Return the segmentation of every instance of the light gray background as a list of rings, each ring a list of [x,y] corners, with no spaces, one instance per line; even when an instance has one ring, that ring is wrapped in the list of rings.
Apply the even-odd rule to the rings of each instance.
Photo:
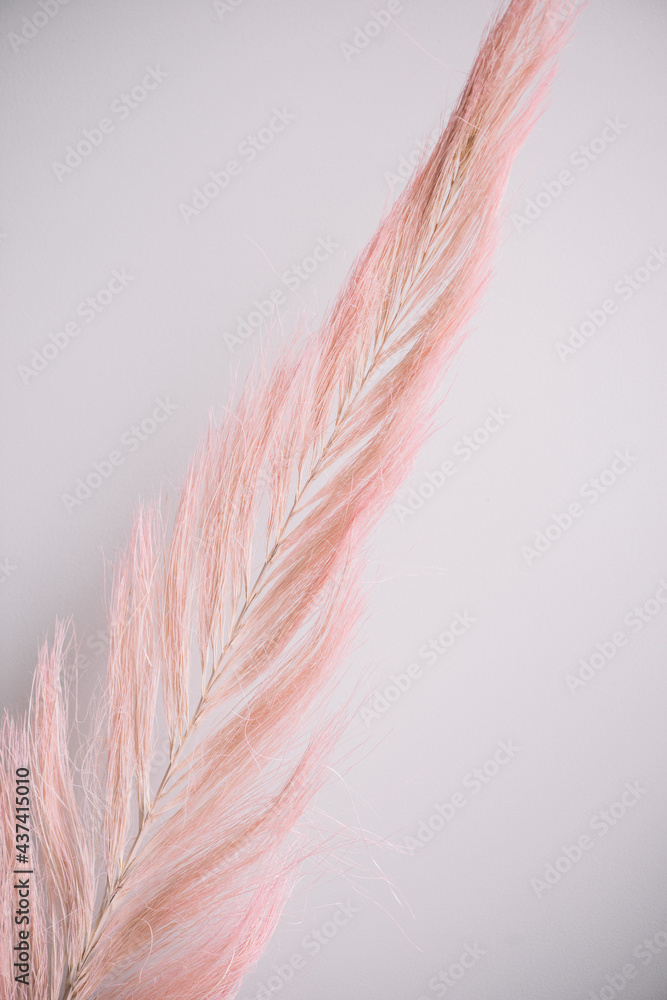
[[[248,1000],[297,952],[304,967],[274,994],[286,998],[585,998],[655,1000],[667,994],[665,727],[667,606],[651,600],[667,577],[665,510],[665,264],[626,301],[613,285],[667,242],[664,117],[667,10],[663,0],[594,0],[580,15],[575,39],[565,52],[548,109],[516,162],[507,204],[517,214],[566,168],[574,179],[528,226],[508,222],[495,276],[464,352],[447,381],[440,428],[418,458],[402,504],[449,458],[458,471],[410,516],[393,507],[374,535],[368,578],[378,578],[352,672],[374,669],[368,696],[416,662],[423,673],[378,719],[357,718],[350,739],[372,734],[363,760],[319,797],[323,810],[398,844],[415,835],[458,790],[467,797],[454,819],[414,853],[357,850],[353,871],[324,880],[292,902],[264,958],[239,995]],[[483,0],[403,0],[392,22],[348,60],[342,49],[385,3],[239,0],[232,4],[70,0],[24,43],[13,38],[40,9],[36,2],[5,0],[0,11],[3,143],[0,260],[3,284],[2,442],[0,704],[25,709],[38,644],[51,633],[55,616],[73,616],[84,654],[83,691],[101,678],[103,668],[105,568],[128,532],[137,500],[178,484],[210,408],[222,406],[268,335],[261,331],[230,351],[224,339],[275,288],[283,288],[285,335],[300,310],[321,313],[394,194],[387,176],[426,138],[461,86],[494,3]],[[77,305],[106,286],[114,268],[133,275],[126,289],[35,377],[21,378],[20,368],[76,315]],[[185,223],[178,206],[233,156],[244,164],[240,175],[198,216]],[[105,116],[115,127],[80,165],[58,181],[52,164]],[[611,297],[619,308],[571,357],[560,359],[555,345]],[[339,245],[295,294],[281,284],[281,273],[310,254],[320,238]],[[88,499],[68,512],[62,498],[116,449],[125,459]],[[251,163],[237,156],[239,143],[268,124],[276,107],[296,117]],[[521,551],[574,501],[584,513],[529,566]],[[628,641],[585,685],[571,691],[566,680],[620,629]],[[430,665],[419,651],[459,614],[477,619],[449,650]],[[468,462],[454,448],[499,406],[510,416]],[[167,76],[124,120],[110,110],[114,101],[140,83],[150,66]],[[476,795],[464,778],[492,757],[500,740],[521,748]],[[618,448],[632,456],[630,468],[593,504],[580,491],[611,464]],[[539,891],[534,882],[585,834],[592,845],[552,888]],[[150,416],[159,398],[178,406],[134,451],[125,432]],[[468,944],[485,953],[446,994],[432,979],[455,963]],[[604,836],[594,816],[620,799],[627,783],[639,785],[639,798]],[[307,936],[330,920],[341,900],[358,910],[316,954]],[[618,137],[583,171],[576,151],[602,135],[607,118],[618,122]],[[633,626],[624,618],[649,600],[646,622]]]

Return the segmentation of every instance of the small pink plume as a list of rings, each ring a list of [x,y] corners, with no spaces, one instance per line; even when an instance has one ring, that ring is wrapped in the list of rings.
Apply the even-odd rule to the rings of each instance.
[[[86,809],[70,758],[62,672],[66,629],[58,625],[53,648],[41,650],[28,726],[4,720],[2,738],[3,788],[10,788],[14,764],[28,753],[35,776],[35,836],[40,888],[36,912],[34,982],[26,996],[67,1000],[216,1000],[232,997],[271,936],[303,856],[313,849],[293,832],[321,785],[347,714],[329,707],[364,606],[359,581],[368,534],[405,478],[434,421],[435,391],[462,342],[490,275],[502,217],[502,202],[512,161],[538,114],[571,21],[554,16],[557,5],[546,0],[512,0],[489,28],[457,105],[441,136],[358,260],[317,334],[284,352],[270,374],[256,371],[225,421],[213,425],[190,466],[169,532],[164,528],[159,505],[138,512],[129,545],[116,569],[110,611],[110,640],[104,740],[91,743],[86,774],[98,776],[99,822]],[[150,786],[157,712],[164,715],[171,753],[155,792]],[[12,804],[3,790],[2,904],[9,898]],[[2,910],[1,997],[18,997],[12,978],[8,910]]]

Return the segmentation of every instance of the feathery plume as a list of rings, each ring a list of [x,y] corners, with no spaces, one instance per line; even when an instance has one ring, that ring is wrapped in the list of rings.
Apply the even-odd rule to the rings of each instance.
[[[512,0],[490,26],[454,112],[436,144],[352,268],[349,278],[315,337],[286,349],[271,373],[251,377],[229,417],[214,425],[190,465],[170,533],[162,527],[159,505],[137,513],[129,546],[116,569],[111,604],[105,740],[90,746],[88,774],[99,777],[102,823],[87,823],[67,751],[67,724],[62,680],[65,628],[59,624],[52,650],[41,650],[27,730],[6,719],[0,761],[6,786],[11,789],[13,764],[29,753],[35,776],[35,839],[40,875],[32,986],[26,996],[67,1000],[209,1000],[232,996],[268,941],[308,846],[293,831],[322,782],[347,715],[328,706],[363,607],[359,582],[365,539],[407,473],[435,415],[434,391],[459,346],[489,278],[500,226],[501,204],[512,160],[538,114],[571,22],[555,17],[552,0]],[[170,744],[169,762],[153,794],[150,785],[152,741],[160,698]],[[7,888],[12,803],[2,792],[3,834],[0,877]],[[2,944],[2,997],[16,997],[8,945]],[[95,907],[97,865],[105,882]],[[196,705],[190,692],[199,675]]]

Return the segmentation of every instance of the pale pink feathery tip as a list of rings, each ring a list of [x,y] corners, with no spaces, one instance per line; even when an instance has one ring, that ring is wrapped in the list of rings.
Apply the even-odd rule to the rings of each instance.
[[[28,731],[5,719],[0,763],[7,788],[15,760],[28,753],[35,773],[36,847],[40,876],[32,994],[38,1000],[221,1000],[232,997],[268,942],[303,858],[315,849],[294,831],[323,781],[349,712],[334,709],[336,686],[364,607],[360,584],[364,542],[409,469],[434,420],[436,390],[465,333],[487,282],[502,220],[502,202],[512,161],[536,118],[573,20],[556,17],[557,2],[512,0],[490,26],[456,107],[440,138],[359,258],[317,334],[286,348],[269,375],[263,359],[225,420],[212,425],[189,470],[168,532],[157,504],[137,512],[129,545],[116,566],[109,617],[110,644],[102,741],[87,754],[88,799],[68,755],[68,722],[62,676],[68,629],[58,624],[52,648],[40,651]],[[151,784],[157,714],[164,713],[170,762]],[[1,999],[15,997],[4,932],[0,966]],[[0,877],[7,889],[11,839],[3,832]],[[86,806],[96,787],[103,817],[96,826]],[[9,830],[13,805],[2,790],[3,831]],[[0,910],[3,931],[8,927],[8,910]]]

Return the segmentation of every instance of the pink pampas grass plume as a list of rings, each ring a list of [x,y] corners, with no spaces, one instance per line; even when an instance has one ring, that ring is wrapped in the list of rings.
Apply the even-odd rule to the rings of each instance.
[[[40,652],[27,724],[4,719],[2,737],[2,907],[11,896],[14,769],[29,759],[33,783],[32,828],[34,858],[33,963],[29,988],[14,983],[8,911],[2,909],[1,1000],[22,996],[44,1000],[220,1000],[232,997],[269,940],[303,857],[314,848],[293,832],[321,784],[347,715],[328,706],[363,607],[359,583],[364,541],[407,474],[433,423],[435,390],[458,349],[487,282],[502,220],[501,204],[511,163],[538,114],[569,28],[550,0],[512,0],[489,27],[457,105],[440,138],[359,258],[317,334],[285,351],[270,374],[256,372],[223,422],[212,426],[191,464],[169,529],[165,528],[160,503],[137,512],[129,545],[116,567],[109,613],[110,647],[103,710],[77,772],[70,758],[63,672],[68,628],[58,624],[53,646]],[[151,791],[152,754],[158,710],[164,715],[170,746],[169,763]]]

